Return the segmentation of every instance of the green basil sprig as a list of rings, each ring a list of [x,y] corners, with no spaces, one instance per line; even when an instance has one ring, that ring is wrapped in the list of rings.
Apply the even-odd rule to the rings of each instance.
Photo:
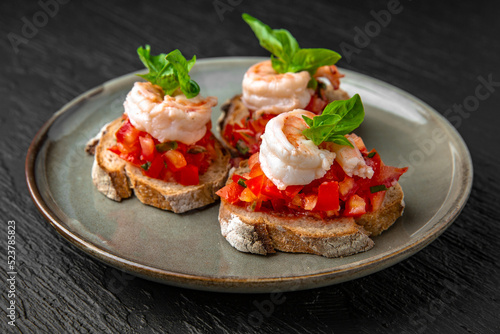
[[[360,96],[357,94],[347,100],[337,100],[328,104],[321,115],[315,116],[312,119],[302,115],[309,127],[302,132],[309,139],[313,141],[315,145],[319,145],[323,142],[333,142],[337,144],[344,145],[353,146],[350,142],[344,135],[350,133],[358,127],[363,122],[364,116],[364,109]]]
[[[336,52],[328,49],[318,48],[311,48],[301,49],[297,41],[288,30],[282,29],[272,29],[264,23],[248,14],[244,13],[242,17],[251,28],[258,39],[262,47],[271,52],[271,60],[273,69],[278,73],[308,71],[312,77],[320,66],[333,65],[342,57]],[[315,79],[312,79],[309,86],[316,87],[317,83]]]
[[[191,79],[188,73],[196,62],[196,55],[188,62],[178,49],[174,50],[168,54],[160,54],[153,57],[150,53],[150,46],[146,44],[145,48],[139,47],[137,51],[140,59],[149,70],[149,74],[139,76],[162,88],[166,95],[172,95],[179,87],[187,98],[191,98],[197,96],[200,90],[199,86],[195,81]]]

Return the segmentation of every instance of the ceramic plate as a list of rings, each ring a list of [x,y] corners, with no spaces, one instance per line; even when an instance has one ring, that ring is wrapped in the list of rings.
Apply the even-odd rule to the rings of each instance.
[[[85,143],[98,132],[102,125],[120,116],[123,111],[122,104],[127,93],[139,78],[132,73],[110,81],[78,97],[59,110],[40,130],[31,144],[26,161],[26,175],[29,189],[37,207],[57,231],[85,252],[114,267],[148,279],[173,285],[205,290],[233,292],[257,292],[286,291],[313,288],[350,280],[381,270],[398,262],[421,250],[445,230],[458,215],[465,204],[471,189],[472,179],[472,164],[466,145],[452,126],[432,108],[409,94],[384,82],[347,70],[343,70],[342,87],[351,95],[359,93],[365,105],[366,117],[364,123],[356,132],[363,137],[368,149],[377,148],[386,164],[411,168],[400,180],[405,193],[406,209],[403,216],[390,229],[374,239],[375,247],[367,252],[339,259],[330,259],[314,255],[278,253],[267,257],[242,253],[232,248],[220,234],[217,203],[185,214],[175,214],[144,205],[134,198],[118,203],[106,198],[94,188],[91,178],[92,157],[84,152]],[[199,83],[203,95],[218,96],[220,106],[225,100],[240,92],[242,77],[248,67],[261,59],[257,58],[217,58],[199,60],[191,72],[193,78]],[[215,107],[212,118],[213,125],[221,112]]]

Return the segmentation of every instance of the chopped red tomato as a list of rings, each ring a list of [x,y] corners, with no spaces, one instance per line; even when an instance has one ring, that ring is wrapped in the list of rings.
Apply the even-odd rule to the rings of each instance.
[[[141,132],[134,127],[133,126],[128,119],[127,119],[116,133],[117,142],[121,142],[126,148],[131,147],[136,143]]]
[[[164,163],[162,158],[160,157],[162,156],[157,156],[150,162],[146,163],[142,166],[141,166],[143,174],[149,177],[153,178],[157,178],[159,177],[161,172],[164,167]]]
[[[204,174],[208,169],[212,161],[218,157],[215,148],[215,140],[210,131],[211,127],[211,122],[207,123],[207,131],[203,138],[192,145],[188,145],[176,141],[161,143],[146,132],[137,130],[130,122],[128,118],[124,115],[122,124],[115,134],[117,143],[108,149],[116,154],[122,159],[142,169],[143,174],[149,177],[167,181],[175,181],[184,185],[199,184],[199,176]]]
[[[199,184],[199,178],[198,169],[196,166],[192,165],[186,165],[174,173],[175,180],[179,183],[186,186]]]
[[[271,180],[266,177],[262,184],[261,193],[263,195],[273,199],[282,199],[284,198],[281,192],[277,187]]]
[[[365,200],[361,197],[357,195],[353,195],[346,201],[345,206],[344,216],[358,216],[362,215],[366,213],[366,204]]]
[[[319,186],[318,191],[318,195],[316,204],[313,210],[322,211],[337,211],[340,209],[339,198],[339,186],[338,182],[334,181],[324,182]]]
[[[248,165],[251,170],[255,164],[259,162],[259,154],[257,153],[253,154],[248,160]]]
[[[217,191],[216,194],[228,202],[232,204],[234,204],[238,202],[241,194],[245,188],[237,183],[233,182],[225,186]]]
[[[176,171],[186,166],[187,162],[183,154],[177,150],[172,150],[165,152],[163,155],[165,158],[168,166],[174,171]]]
[[[247,186],[252,192],[255,196],[260,196],[262,187],[265,180],[265,176],[266,175],[262,174],[261,175],[254,177],[253,177],[245,182]]]
[[[380,192],[370,193],[369,197],[371,206],[371,211],[377,211],[381,207],[385,197],[386,191],[378,191]]]
[[[239,197],[239,200],[250,203],[256,201],[257,198],[252,192],[249,188],[244,188]]]
[[[148,134],[149,135],[139,137],[139,140],[142,152],[142,160],[151,161],[154,159],[155,151],[155,146],[154,141],[150,135]]]

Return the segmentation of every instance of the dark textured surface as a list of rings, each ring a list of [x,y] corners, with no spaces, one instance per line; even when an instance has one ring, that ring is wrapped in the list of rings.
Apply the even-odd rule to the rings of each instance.
[[[392,1],[350,2],[316,1],[305,2],[223,0],[203,1],[72,1],[49,8],[53,13],[44,23],[41,3],[56,3],[43,1],[3,1],[0,5],[1,53],[0,91],[2,98],[0,117],[1,135],[0,188],[2,227],[0,279],[5,282],[7,220],[16,220],[17,276],[17,327],[7,326],[7,286],[2,283],[0,332],[177,333],[232,333],[236,332],[321,333],[500,333],[500,273],[499,252],[500,183],[497,175],[500,162],[498,115],[500,100],[500,43],[498,38],[500,6],[494,1],[440,2],[402,1],[389,23],[350,56],[345,54],[339,65],[391,83],[422,99],[447,117],[457,129],[469,147],[474,163],[474,185],[469,201],[455,223],[431,245],[411,258],[383,271],[354,281],[315,290],[285,293],[272,303],[270,295],[217,294],[170,287],[127,275],[100,263],[74,247],[56,233],[38,212],[29,196],[24,178],[24,159],[30,142],[36,132],[53,113],[76,96],[105,81],[141,68],[135,53],[137,46],[149,43],[154,50],[180,49],[188,56],[195,54],[199,57],[266,55],[239,16],[247,11],[272,26],[288,28],[304,47],[325,47],[340,51],[343,42],[355,46],[356,27],[363,29],[373,18],[371,11],[385,10]],[[490,77],[496,83],[489,95],[465,113],[445,112],[455,105],[470,103],[479,92],[480,78]],[[26,20],[32,22],[34,17],[40,20],[37,31],[23,29]],[[13,34],[24,38],[15,51],[11,41]]]

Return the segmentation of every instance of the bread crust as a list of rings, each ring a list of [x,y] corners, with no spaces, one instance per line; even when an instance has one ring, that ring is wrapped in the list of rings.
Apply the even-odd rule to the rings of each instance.
[[[307,253],[320,255],[331,258],[346,256],[369,250],[374,246],[374,241],[369,237],[378,235],[391,226],[402,213],[404,208],[403,191],[398,183],[387,191],[381,209],[373,213],[368,213],[358,218],[347,217],[320,219],[307,216],[291,215],[249,211],[245,208],[231,204],[222,199],[219,214],[219,220],[222,234],[233,247],[243,252],[265,255],[279,251],[297,253]],[[245,166],[233,171],[239,174],[245,173],[249,169]]]
[[[229,163],[230,157],[220,142],[216,140],[215,147],[218,157],[210,166],[206,173],[200,176],[200,184],[191,186],[184,186],[174,182],[166,182],[150,178],[143,175],[140,169],[122,160],[115,154],[107,149],[116,144],[114,135],[124,121],[120,118],[113,121],[103,128],[99,134],[88,142],[86,151],[91,154],[94,150],[94,161],[91,174],[93,182],[97,189],[107,197],[118,202],[135,194],[142,203],[177,213],[181,213],[213,203],[220,197],[214,193],[224,185],[230,167]]]

